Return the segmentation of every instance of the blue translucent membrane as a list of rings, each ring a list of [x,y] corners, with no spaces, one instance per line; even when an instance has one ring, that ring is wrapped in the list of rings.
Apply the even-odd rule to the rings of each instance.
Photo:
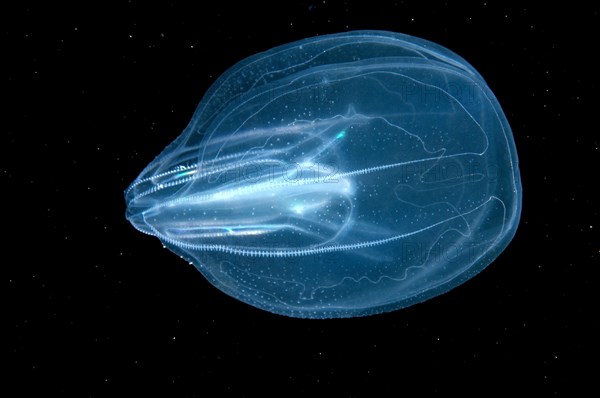
[[[451,290],[479,272],[502,252],[516,232],[521,208],[521,190],[517,156],[510,127],[494,95],[476,70],[456,54],[434,43],[406,35],[380,31],[357,31],[310,38],[278,47],[240,61],[221,76],[206,93],[184,133],[153,160],[126,191],[127,218],[139,230],[159,238],[166,247],[194,264],[211,283],[231,296],[256,307],[284,315],[309,318],[351,317],[374,314],[409,306]]]

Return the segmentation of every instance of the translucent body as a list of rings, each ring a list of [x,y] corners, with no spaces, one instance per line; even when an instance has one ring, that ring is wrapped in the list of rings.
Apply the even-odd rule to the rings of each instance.
[[[402,34],[376,31],[358,31],[312,38],[284,45],[245,59],[224,73],[205,95],[186,130],[149,165],[126,191],[127,218],[138,230],[158,237],[168,248],[193,263],[212,284],[237,299],[275,313],[298,317],[317,318],[362,316],[402,308],[446,292],[476,274],[496,258],[514,236],[521,210],[521,190],[516,151],[511,131],[502,110],[481,76],[463,59],[439,45]]]

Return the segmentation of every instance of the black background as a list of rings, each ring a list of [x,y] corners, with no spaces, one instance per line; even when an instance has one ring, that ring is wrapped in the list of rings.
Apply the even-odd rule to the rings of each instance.
[[[279,396],[325,394],[337,396],[409,395],[452,391],[485,395],[497,392],[568,396],[578,390],[598,391],[593,378],[598,370],[598,228],[598,127],[597,68],[598,7],[568,2],[557,6],[520,2],[515,7],[500,1],[430,3],[420,2],[282,2],[278,5],[219,1],[209,5],[173,1],[151,6],[140,0],[113,5],[54,4],[21,6],[3,11],[4,105],[0,163],[3,239],[4,352],[6,396],[24,396],[33,390],[85,397],[140,395],[148,390],[164,396],[266,395],[270,392]],[[521,225],[508,249],[480,275],[451,292],[407,309],[371,317],[341,320],[300,320],[270,314],[236,301],[211,286],[198,271],[163,248],[158,240],[136,232],[125,220],[123,190],[155,156],[183,130],[206,89],[225,69],[247,56],[300,38],[355,29],[383,29],[419,36],[452,49],[479,70],[497,96],[512,126],[519,156],[524,195]]]

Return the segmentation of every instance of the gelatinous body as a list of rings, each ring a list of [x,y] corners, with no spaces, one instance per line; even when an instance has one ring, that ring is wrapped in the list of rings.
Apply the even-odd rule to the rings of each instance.
[[[186,130],[153,161],[126,191],[127,218],[138,230],[156,236],[170,249],[194,264],[209,281],[224,292],[251,305],[279,314],[310,318],[347,317],[366,315],[402,308],[446,292],[479,272],[498,256],[515,234],[521,210],[521,191],[516,150],[510,128],[498,102],[480,75],[463,59],[443,47],[421,39],[391,32],[358,31],[311,38],[278,47],[239,62],[218,79],[205,95]]]

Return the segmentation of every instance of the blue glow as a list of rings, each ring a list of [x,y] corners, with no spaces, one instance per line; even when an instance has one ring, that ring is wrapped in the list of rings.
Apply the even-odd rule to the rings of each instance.
[[[179,173],[175,175],[175,178],[180,178],[191,175],[195,174],[198,171],[196,170],[190,170],[186,171]]]
[[[521,208],[521,189],[517,155],[510,127],[496,98],[477,71],[462,58],[439,45],[407,35],[378,31],[358,31],[316,37],[280,46],[244,60],[230,68],[208,90],[183,134],[152,161],[126,191],[127,219],[142,232],[158,237],[165,246],[192,263],[216,288],[248,304],[278,314],[307,318],[354,317],[404,308],[449,291],[483,270],[506,248],[517,230]]]

